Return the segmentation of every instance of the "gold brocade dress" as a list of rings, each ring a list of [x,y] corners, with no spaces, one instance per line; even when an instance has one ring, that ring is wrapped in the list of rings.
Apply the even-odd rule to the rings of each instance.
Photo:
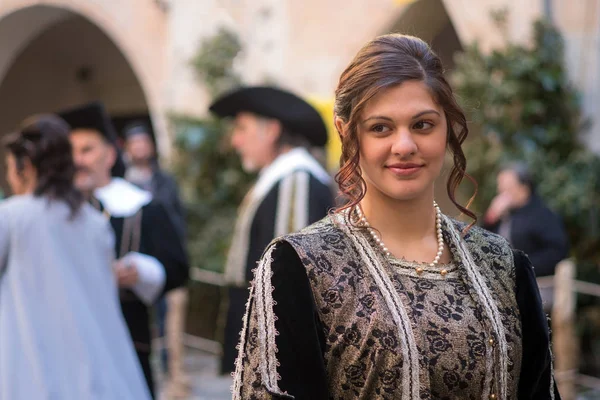
[[[475,227],[463,237],[459,233],[465,225],[443,216],[444,239],[452,254],[452,263],[434,268],[384,255],[364,230],[350,227],[341,216],[329,217],[297,234],[289,235],[275,241],[266,251],[257,270],[243,330],[233,389],[234,400],[281,398],[312,399],[553,399],[556,394],[551,370],[548,331],[537,293],[533,271],[525,255],[512,250],[503,238]],[[530,355],[531,346],[524,352],[524,343],[535,343],[535,357]]]

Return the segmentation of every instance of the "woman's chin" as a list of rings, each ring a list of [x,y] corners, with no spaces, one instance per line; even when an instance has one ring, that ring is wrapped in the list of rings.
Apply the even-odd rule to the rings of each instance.
[[[413,201],[416,199],[423,197],[428,194],[427,187],[420,182],[416,181],[410,182],[404,182],[396,183],[392,185],[386,185],[379,188],[379,190],[384,196],[389,198],[395,201]]]

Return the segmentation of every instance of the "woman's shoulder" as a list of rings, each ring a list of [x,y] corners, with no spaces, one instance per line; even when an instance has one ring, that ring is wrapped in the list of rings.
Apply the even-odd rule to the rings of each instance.
[[[109,222],[109,218],[104,214],[88,203],[84,202],[77,211],[77,218],[85,220],[98,225],[105,225]]]
[[[488,269],[482,269],[482,271],[488,270],[497,272],[494,275],[500,272],[510,280],[514,280],[515,274],[515,256],[513,248],[505,238],[497,234],[491,232],[481,227],[475,226],[468,228],[468,224],[455,220],[451,220],[458,232],[462,234],[462,238],[466,244],[468,250],[476,265],[482,267],[487,265]]]
[[[329,215],[321,220],[295,233],[288,234],[275,239],[275,242],[287,242],[297,249],[303,249],[318,248],[324,251],[330,247],[339,245],[348,239],[344,230],[340,225],[340,221],[333,215]]]
[[[492,232],[481,227],[477,226],[468,227],[467,223],[450,218],[455,227],[460,233],[464,233],[463,239],[471,246],[476,246],[486,251],[500,251],[504,253],[512,252],[511,246],[505,238],[498,234]]]
[[[41,209],[44,203],[44,199],[40,197],[35,196],[28,194],[23,195],[14,195],[0,202],[0,213],[12,216],[17,216],[22,213],[25,213],[29,215],[35,214],[36,209]]]
[[[76,217],[86,229],[96,229],[103,233],[107,231],[112,235],[113,233],[112,226],[108,217],[89,204],[90,203],[84,202],[81,206],[77,212]]]

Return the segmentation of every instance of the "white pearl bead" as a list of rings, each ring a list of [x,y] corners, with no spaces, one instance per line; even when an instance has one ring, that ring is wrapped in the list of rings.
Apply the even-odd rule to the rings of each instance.
[[[436,230],[438,246],[438,251],[432,263],[429,264],[430,267],[435,267],[438,263],[443,253],[444,248],[444,244],[442,228],[441,217],[441,211],[439,207],[434,200],[433,205],[435,210],[436,216],[435,226]],[[362,223],[364,227],[370,229],[370,233],[375,242],[377,242],[380,247],[385,255],[389,257],[390,255],[389,249],[385,246],[384,242],[380,239],[376,231],[372,229],[361,209],[359,205],[355,210],[359,219]],[[420,268],[417,268],[417,273]],[[442,275],[446,275],[443,272]]]

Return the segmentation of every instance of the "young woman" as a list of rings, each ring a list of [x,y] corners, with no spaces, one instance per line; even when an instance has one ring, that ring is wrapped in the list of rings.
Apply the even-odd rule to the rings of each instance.
[[[460,211],[474,219],[475,215],[455,200],[455,190],[465,175],[466,161],[461,146],[468,133],[465,117],[444,77],[440,59],[420,39],[402,35],[386,35],[367,43],[343,73],[336,91],[335,122],[343,144],[342,167],[336,178],[349,204],[303,232],[279,238],[267,248],[258,266],[244,324],[233,389],[235,399],[283,398],[314,399],[550,399],[557,395],[552,375],[549,335],[531,265],[525,254],[511,249],[504,239],[481,229],[456,221],[441,213],[434,200],[434,181],[439,178],[447,151],[453,155],[453,166],[447,182],[448,195]]]
[[[7,179],[14,196],[0,204],[0,399],[50,399],[75,400],[150,399],[149,393],[120,309],[116,283],[112,270],[114,255],[114,235],[107,219],[83,201],[83,196],[73,188],[74,166],[69,138],[70,127],[61,119],[52,115],[42,115],[26,120],[18,131],[8,136],[5,143]]]

